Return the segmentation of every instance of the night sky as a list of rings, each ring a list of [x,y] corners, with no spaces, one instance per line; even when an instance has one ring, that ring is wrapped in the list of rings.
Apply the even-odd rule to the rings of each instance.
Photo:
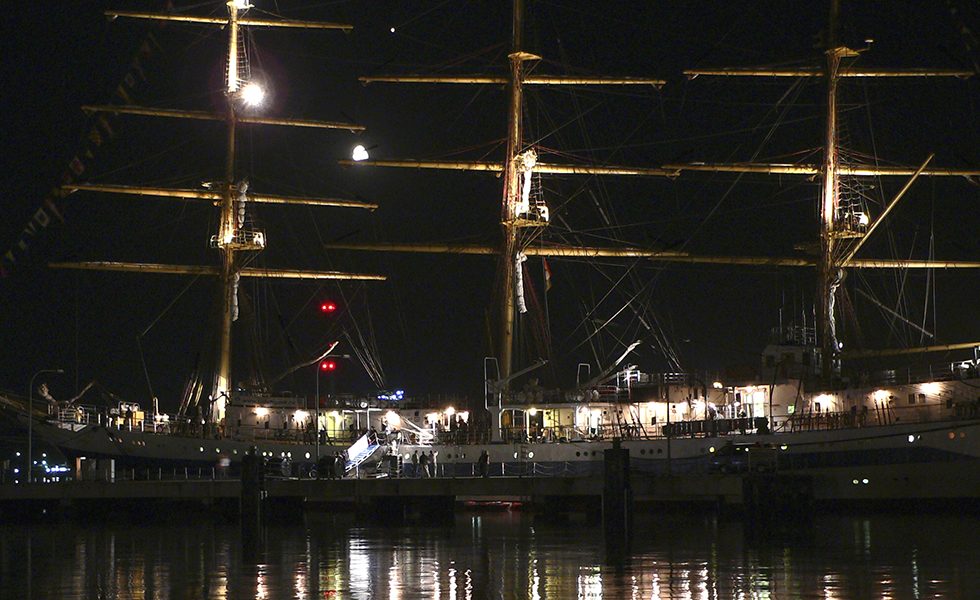
[[[268,115],[357,122],[369,128],[364,134],[249,126],[240,137],[238,169],[258,192],[360,199],[380,203],[379,211],[260,205],[253,215],[270,240],[255,266],[382,273],[387,283],[326,284],[282,282],[246,286],[268,377],[314,354],[343,331],[358,332],[376,348],[387,386],[415,393],[480,395],[495,264],[491,257],[326,251],[322,243],[423,242],[493,243],[499,232],[501,181],[492,174],[339,167],[355,144],[368,145],[374,158],[502,160],[506,118],[503,87],[359,84],[359,75],[395,73],[505,73],[511,13],[507,2],[308,1],[254,0],[257,7],[289,17],[352,23],[353,33],[251,30],[252,70],[271,83]],[[534,73],[632,75],[664,78],[665,88],[528,89],[525,137],[537,142],[544,161],[655,166],[671,162],[724,161],[820,162],[824,87],[821,80],[699,78],[688,82],[680,72],[689,67],[820,64],[827,9],[824,2],[608,2],[530,1],[525,49],[545,57]],[[81,193],[56,201],[65,217],[29,238],[0,283],[0,388],[23,393],[34,370],[62,366],[68,374],[53,384],[56,396],[68,396],[95,378],[108,391],[146,404],[149,393],[137,342],[139,334],[151,385],[163,408],[172,410],[198,354],[207,350],[207,325],[215,288],[207,278],[50,270],[46,263],[61,260],[109,260],[214,265],[218,254],[207,246],[218,213],[206,203]],[[104,19],[102,9],[158,9],[164,2],[72,2],[55,9],[36,3],[4,17],[1,251],[12,248],[97,124],[78,106],[121,102],[114,92],[129,73],[134,104],[204,110],[220,109],[225,32],[215,27]],[[673,265],[634,260],[554,261],[547,300],[553,361],[536,375],[549,385],[571,385],[577,363],[609,362],[636,338],[644,341],[628,361],[650,371],[672,368],[636,316],[662,331],[685,369],[712,369],[756,363],[770,328],[812,311],[813,270]],[[542,183],[554,224],[542,237],[549,242],[609,246],[626,243],[706,254],[800,256],[793,246],[816,241],[818,179],[685,173],[677,179],[552,176]],[[847,81],[844,86],[842,135],[845,148],[893,164],[918,164],[935,151],[934,166],[980,166],[980,82],[971,80]],[[936,336],[925,344],[980,341],[980,274],[933,272],[926,294],[927,273],[854,272],[847,283],[855,317],[841,327],[850,348],[918,345],[919,333],[882,315],[861,292],[902,310]],[[971,2],[844,3],[842,40],[853,48],[875,39],[861,66],[972,68],[979,60],[980,12]],[[188,187],[222,178],[222,125],[120,116],[91,158],[83,156],[82,181]],[[927,258],[980,260],[980,188],[974,180],[921,179],[860,256]],[[337,390],[370,390],[370,382],[356,359],[335,372]],[[904,183],[896,179],[864,182],[874,212]],[[277,388],[311,395],[315,377],[311,367],[281,381]],[[175,2],[195,14],[223,14],[223,2]],[[544,302],[541,261],[528,261],[538,306]],[[157,43],[134,75],[131,63],[151,31]],[[541,354],[531,328],[520,357],[527,362]],[[341,310],[326,318],[316,310],[322,299],[336,300]],[[612,319],[589,343],[585,334]],[[954,358],[932,354],[934,364]]]

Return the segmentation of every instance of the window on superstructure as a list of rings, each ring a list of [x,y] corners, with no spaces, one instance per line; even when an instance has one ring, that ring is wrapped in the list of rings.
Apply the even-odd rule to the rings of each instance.
[[[912,405],[916,404],[916,395],[915,393],[911,393],[909,394],[908,395],[908,405]]]

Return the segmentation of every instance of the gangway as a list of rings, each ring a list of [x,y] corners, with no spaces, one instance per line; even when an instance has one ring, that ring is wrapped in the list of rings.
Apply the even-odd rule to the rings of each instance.
[[[369,432],[363,435],[348,448],[345,453],[346,457],[345,469],[345,473],[349,473],[374,455],[382,446],[378,441],[375,432]]]

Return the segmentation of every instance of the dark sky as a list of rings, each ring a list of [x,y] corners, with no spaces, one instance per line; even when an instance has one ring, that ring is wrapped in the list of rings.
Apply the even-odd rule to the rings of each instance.
[[[487,257],[364,254],[323,250],[322,242],[422,241],[493,242],[498,231],[501,181],[491,174],[340,168],[334,163],[360,142],[377,158],[502,159],[506,92],[498,87],[359,85],[357,75],[386,73],[504,73],[511,15],[506,2],[301,2],[254,0],[258,8],[291,17],[352,23],[353,33],[255,30],[250,38],[253,71],[272,83],[268,115],[355,121],[368,127],[366,134],[251,127],[242,132],[238,168],[259,192],[356,198],[380,203],[379,211],[260,206],[253,215],[271,240],[254,265],[384,273],[387,283],[331,285],[280,282],[247,287],[270,377],[356,326],[376,346],[388,385],[418,393],[479,395],[487,343],[487,311],[494,285],[495,262]],[[653,76],[669,81],[661,92],[649,88],[528,90],[526,128],[548,161],[654,166],[674,161],[820,160],[823,86],[820,81],[683,79],[682,68],[715,65],[820,64],[825,2],[618,2],[530,1],[525,47],[545,58],[535,72]],[[95,378],[111,392],[145,402],[148,393],[137,341],[140,334],[149,379],[164,408],[173,409],[185,377],[207,345],[207,323],[213,288],[206,279],[50,270],[44,265],[53,260],[112,260],[212,264],[217,255],[208,246],[216,212],[207,204],[80,193],[58,202],[66,220],[34,235],[0,284],[0,387],[23,392],[34,370],[58,366],[69,372],[56,389],[66,395]],[[6,16],[3,55],[3,250],[10,249],[96,124],[77,107],[110,102],[150,31],[160,47],[142,61],[132,96],[138,104],[195,109],[219,109],[224,32],[216,28],[103,19],[103,8],[142,9],[161,2],[85,2],[54,9],[33,5]],[[769,328],[811,310],[812,271],[663,265],[639,261],[605,261],[600,265],[554,259],[548,303],[553,361],[541,378],[567,387],[579,362],[607,362],[636,338],[645,341],[629,361],[651,371],[668,368],[636,314],[661,328],[686,369],[711,369],[756,362]],[[625,242],[704,253],[795,257],[794,245],[815,241],[818,180],[687,173],[676,180],[558,177],[542,182],[554,223],[544,240],[607,246]],[[935,166],[978,166],[978,79],[848,82],[843,94],[842,143],[855,154],[876,155],[886,164],[913,164],[936,152]],[[934,272],[927,295],[926,273],[865,273],[849,276],[849,292],[857,319],[843,325],[846,344],[873,348],[919,343],[918,333],[882,315],[863,294],[907,311],[942,343],[980,340],[980,276],[973,272]],[[120,116],[110,120],[114,133],[85,163],[81,180],[191,187],[221,177],[223,157],[221,125]],[[858,64],[870,66],[968,67],[980,58],[957,28],[980,29],[976,8],[963,1],[955,18],[945,3],[845,3],[842,39],[854,48],[876,40]],[[862,255],[927,258],[980,259],[980,192],[968,180],[920,180]],[[367,389],[371,384],[353,359],[336,374],[338,389]],[[901,186],[901,181],[868,181],[863,189],[875,210]],[[278,387],[311,394],[313,373],[307,368]],[[198,15],[221,10],[222,2],[175,3]],[[325,297],[340,303],[339,313],[327,319],[315,310]],[[541,261],[530,260],[536,297],[542,303]],[[540,355],[529,325],[524,360]],[[588,343],[585,334],[607,318],[613,321]]]

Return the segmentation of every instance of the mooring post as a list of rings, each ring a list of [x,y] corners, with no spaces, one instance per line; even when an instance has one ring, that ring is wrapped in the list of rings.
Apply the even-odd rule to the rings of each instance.
[[[620,441],[617,437],[613,442],[613,447],[604,451],[604,484],[602,502],[602,517],[607,546],[613,548],[625,548],[628,544],[632,522],[632,494],[629,471],[629,450],[621,447]]]
[[[250,564],[257,561],[260,553],[260,549],[262,525],[262,505],[265,492],[263,462],[261,457],[257,455],[257,449],[253,446],[246,453],[242,460],[241,475],[240,511],[243,552],[244,560]]]

